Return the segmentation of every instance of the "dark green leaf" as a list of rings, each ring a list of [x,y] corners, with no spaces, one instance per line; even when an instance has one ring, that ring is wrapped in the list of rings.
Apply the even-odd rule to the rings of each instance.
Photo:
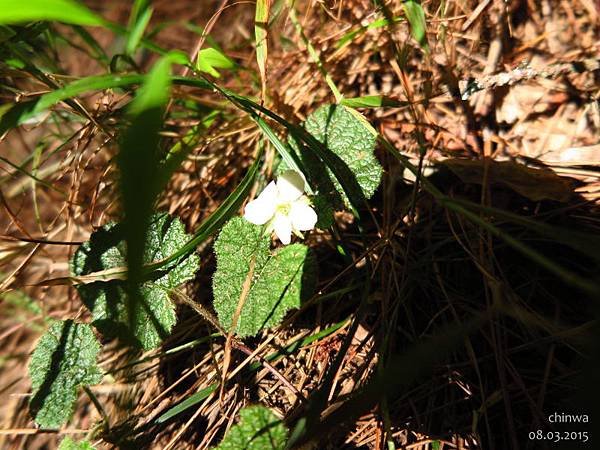
[[[125,282],[120,280],[102,281],[77,285],[77,289],[83,301],[93,314],[93,324],[107,337],[119,337],[127,342],[139,345],[146,349],[156,348],[170,332],[176,320],[174,307],[168,296],[170,290],[193,278],[199,266],[199,256],[194,254],[176,259],[152,275],[151,279],[143,281],[140,287],[141,298],[130,307]],[[93,233],[89,241],[81,245],[74,255],[71,264],[71,271],[75,277],[126,265],[126,249],[123,226],[119,224],[109,224]],[[163,213],[154,215],[150,222],[143,260],[145,264],[163,260],[181,248],[189,239],[184,230],[183,224],[179,220]],[[131,307],[136,308],[132,314]]]
[[[305,124],[305,129],[339,159],[336,164],[346,166],[338,168],[351,178],[349,185],[358,185],[364,198],[371,198],[380,183],[382,172],[382,168],[374,154],[374,150],[376,143],[376,135],[364,117],[351,108],[341,105],[326,105],[321,107],[308,117]],[[300,151],[300,156],[309,174],[309,180],[314,182],[319,188],[319,194],[325,197],[338,209],[341,205],[335,199],[339,195],[346,205],[350,204],[346,191],[331,169],[326,167],[313,152],[304,149]]]
[[[72,417],[74,403],[77,399],[77,388],[82,385],[96,384],[101,380],[102,374],[96,363],[97,356],[100,350],[100,346],[91,328],[85,324],[78,324],[72,321],[55,322],[38,343],[32,355],[29,366],[29,371],[32,387],[32,397],[30,403],[30,408],[37,424],[43,428],[58,428]]]

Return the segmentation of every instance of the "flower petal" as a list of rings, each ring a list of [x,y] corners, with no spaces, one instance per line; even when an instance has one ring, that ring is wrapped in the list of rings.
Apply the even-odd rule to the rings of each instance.
[[[244,213],[245,219],[254,224],[258,225],[262,225],[268,222],[272,218],[275,213],[277,202],[277,188],[275,183],[271,182],[256,199],[248,203],[245,208]]]
[[[305,231],[313,229],[317,221],[317,215],[313,208],[305,201],[301,199],[295,202],[291,205],[290,216],[293,228],[299,231]]]
[[[285,245],[289,244],[291,241],[292,227],[292,223],[290,219],[287,215],[280,214],[276,214],[272,225],[275,233],[281,242]]]
[[[305,184],[304,178],[302,176],[299,172],[292,170],[287,170],[280,175],[277,180],[277,185],[280,201],[285,202],[291,202],[296,200],[304,194]]]

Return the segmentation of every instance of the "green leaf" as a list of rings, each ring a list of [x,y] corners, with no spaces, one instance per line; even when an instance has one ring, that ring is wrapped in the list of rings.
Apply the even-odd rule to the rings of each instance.
[[[412,36],[424,50],[428,50],[428,45],[426,31],[426,23],[424,10],[418,0],[405,0],[403,3],[403,8],[410,26]]]
[[[144,280],[140,287],[141,299],[133,304],[134,312],[131,308],[125,282],[120,280],[98,281],[88,284],[81,284],[76,286],[84,304],[92,311],[93,320],[92,324],[107,337],[118,337],[126,342],[141,346],[145,349],[156,348],[167,337],[176,321],[174,307],[168,296],[168,291],[193,278],[199,266],[199,257],[195,254],[178,258],[151,275],[150,279]],[[75,253],[71,262],[71,271],[75,277],[126,265],[126,246],[122,224],[108,224],[92,234],[90,240],[81,245]],[[188,241],[189,237],[185,232],[183,224],[176,218],[172,218],[166,213],[154,215],[151,220],[147,236],[143,261],[147,264],[162,260],[172,255]]]
[[[374,154],[374,150],[376,143],[376,134],[370,125],[362,115],[351,108],[341,105],[323,105],[308,117],[305,123],[305,130],[327,147],[328,150],[338,157],[341,163],[345,165],[354,179],[349,185],[357,184],[365,198],[371,198],[380,183],[383,169]],[[303,148],[300,152],[300,157],[308,173],[309,180],[317,186],[320,195],[327,199],[337,209],[341,209],[341,199],[346,205],[350,204],[347,194],[331,170],[325,167],[315,154]],[[297,142],[291,138],[290,143],[298,150]]]
[[[77,399],[77,390],[79,386],[99,383],[103,374],[96,364],[97,356],[100,350],[100,346],[90,326],[76,323],[71,320],[54,323],[38,343],[32,355],[29,366],[29,371],[32,387],[32,397],[30,403],[30,409],[38,425],[43,428],[58,428],[70,418],[73,412],[73,406]]]
[[[105,24],[104,20],[82,5],[74,1],[66,0],[0,0],[0,24],[10,24],[45,20],[50,21],[56,21],[80,25],[101,26]]]
[[[279,418],[269,409],[259,405],[244,408],[240,410],[240,422],[231,428],[221,443],[215,450],[283,450],[286,443],[288,431]]]
[[[235,63],[224,54],[214,47],[210,47],[205,49],[200,50],[197,57],[196,66],[197,70],[208,73],[218,79],[220,75],[216,69],[218,68],[223,69],[231,69],[235,67]]]
[[[96,450],[87,440],[77,442],[67,436],[61,442],[57,450]]]
[[[241,337],[251,336],[263,329],[277,325],[289,309],[298,308],[311,292],[315,278],[314,261],[307,246],[300,244],[292,244],[279,249],[272,254],[269,250],[271,240],[267,234],[263,234],[262,228],[254,225],[239,216],[230,220],[223,228],[214,245],[217,261],[217,270],[213,279],[214,304],[220,322],[225,329],[230,329],[232,322],[242,291],[242,287],[250,270],[251,260],[255,258],[255,266],[250,289],[245,300],[243,308],[237,323],[236,333]]]

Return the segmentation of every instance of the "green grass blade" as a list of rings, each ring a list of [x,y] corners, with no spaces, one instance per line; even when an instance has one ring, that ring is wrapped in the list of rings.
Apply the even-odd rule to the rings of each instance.
[[[203,86],[208,85],[213,89],[217,89],[230,101],[248,113],[257,124],[263,133],[290,167],[296,171],[304,173],[301,166],[292,155],[288,146],[282,142],[274,131],[258,113],[262,112],[274,119],[284,126],[288,125],[293,128],[293,125],[289,123],[269,110],[259,105],[244,97],[223,89],[216,85],[205,80]],[[183,84],[193,85],[193,83],[199,81],[187,78],[176,77],[175,82]],[[313,193],[309,185],[307,189],[309,193]],[[303,131],[300,127],[295,127],[299,129]],[[318,141],[316,145],[321,145]]]
[[[351,98],[345,98],[340,101],[342,105],[354,108],[366,108],[389,107],[401,107],[408,106],[410,102],[395,100],[385,96],[381,95],[370,95],[372,96],[367,96]]]
[[[78,25],[73,25],[73,29],[87,45],[93,52],[92,57],[97,60],[101,62],[105,67],[109,67],[110,59],[105,51],[95,38],[84,28]]]
[[[160,416],[156,419],[156,423],[163,423],[167,421],[172,418],[204,400],[215,391],[218,386],[218,383],[214,383],[209,386],[203,389],[192,395],[183,401]]]
[[[303,338],[299,338],[280,350],[267,355],[264,359],[269,362],[274,362],[285,356],[290,355],[294,353],[303,347],[305,347],[330,335],[347,324],[351,318],[347,318],[321,331]],[[249,365],[249,370],[258,370],[263,365],[258,360]]]
[[[10,39],[16,35],[16,32],[11,28],[7,26],[1,25],[0,26],[0,44]]]
[[[492,217],[502,219],[512,223],[520,225],[554,241],[570,247],[595,260],[600,262],[600,239],[597,235],[559,227],[503,210],[497,208],[489,207],[458,198],[452,198],[447,201],[455,203],[468,209],[485,213]]]
[[[380,28],[387,26],[390,22],[385,18],[381,18],[375,20],[367,25],[358,27],[350,31],[343,36],[335,43],[335,47],[338,49],[342,48],[350,44],[356,37],[361,35],[368,31],[368,30]],[[405,19],[404,18],[398,17],[393,17],[393,22],[397,23]]]
[[[114,75],[109,75],[93,76],[78,80],[62,88],[57,89],[49,93],[45,94],[34,100],[15,104],[5,112],[0,114],[0,135],[30,119],[40,113],[62,101],[72,98],[87,92],[112,88],[123,87],[141,83],[145,80],[145,75]]]
[[[17,171],[30,178],[35,182],[39,183],[45,187],[54,191],[60,194],[63,198],[67,199],[68,195],[66,192],[59,190],[56,186],[41,179],[34,174],[29,172],[22,167],[15,164],[6,158],[0,155],[0,160],[13,168]],[[0,182],[3,181],[1,178]]]
[[[587,279],[574,272],[563,267],[526,244],[515,238],[510,234],[495,226],[474,213],[449,199],[441,201],[441,204],[450,210],[460,215],[489,232],[491,234],[501,239],[516,250],[550,272],[560,278],[569,285],[576,287],[589,294],[596,300],[600,300],[600,284],[597,280]]]
[[[305,173],[301,165],[301,162],[296,159],[288,146],[282,142],[274,131],[261,117],[253,113],[252,117],[263,133],[271,143],[282,158],[290,168],[298,172]],[[306,184],[306,188],[307,192],[312,195],[314,193],[310,185]]]
[[[159,145],[160,139],[159,133],[162,127],[165,108],[170,96],[171,80],[170,72],[173,58],[167,56],[160,59],[151,70],[128,108],[128,112],[131,122],[129,126],[124,132],[117,161],[120,174],[120,188],[124,214],[123,225],[124,239],[127,245],[127,278],[129,326],[132,330],[136,320],[137,303],[144,301],[139,289],[142,280],[144,256],[148,230],[155,200],[161,188],[158,184],[159,174],[160,149]]]
[[[302,127],[292,124],[267,108],[257,104],[248,98],[238,95],[213,84],[214,88],[219,90],[224,96],[237,106],[245,111],[255,118],[258,112],[275,121],[287,129],[290,134],[298,143],[302,143],[320,159],[332,172],[337,179],[344,190],[350,201],[353,214],[360,219],[360,215],[358,209],[363,206],[368,205],[366,199],[362,193],[362,191],[351,172],[341,159],[330,151]],[[260,128],[263,132],[267,128]]]
[[[407,19],[410,25],[412,36],[424,50],[428,51],[428,45],[426,31],[426,24],[425,13],[419,0],[405,0],[403,3],[403,8]]]
[[[0,0],[0,24],[11,24],[36,21],[56,21],[78,25],[99,26],[105,26],[105,21],[87,8],[81,4],[74,1],[66,0]]]
[[[143,83],[147,79],[145,75],[138,74],[124,75],[109,74],[107,75],[93,76],[80,79],[65,86],[43,95],[34,100],[18,103],[4,110],[0,109],[0,135],[32,118],[38,114],[55,105],[62,101],[67,100],[87,92],[109,89],[120,88]],[[174,84],[191,86],[202,89],[212,89],[212,86],[203,80],[194,80],[189,78],[175,77],[172,80]]]
[[[137,49],[140,43],[144,33],[149,23],[153,13],[153,9],[147,6],[147,2],[144,0],[142,2],[138,1],[136,2],[132,16],[132,22],[128,36],[125,51],[126,55],[133,55]]]
[[[303,26],[297,17],[295,7],[292,1],[290,2],[288,16],[295,28],[298,34],[304,43],[311,58],[321,73],[326,83],[329,87],[336,100],[338,104],[343,97],[336,85],[331,76],[325,68],[316,50],[304,32]]]

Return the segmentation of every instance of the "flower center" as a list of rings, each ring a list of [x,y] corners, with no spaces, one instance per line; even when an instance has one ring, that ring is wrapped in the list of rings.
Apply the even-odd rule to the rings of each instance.
[[[290,215],[291,207],[291,203],[289,202],[285,202],[283,203],[279,203],[276,208],[276,213],[279,214],[286,216]]]

